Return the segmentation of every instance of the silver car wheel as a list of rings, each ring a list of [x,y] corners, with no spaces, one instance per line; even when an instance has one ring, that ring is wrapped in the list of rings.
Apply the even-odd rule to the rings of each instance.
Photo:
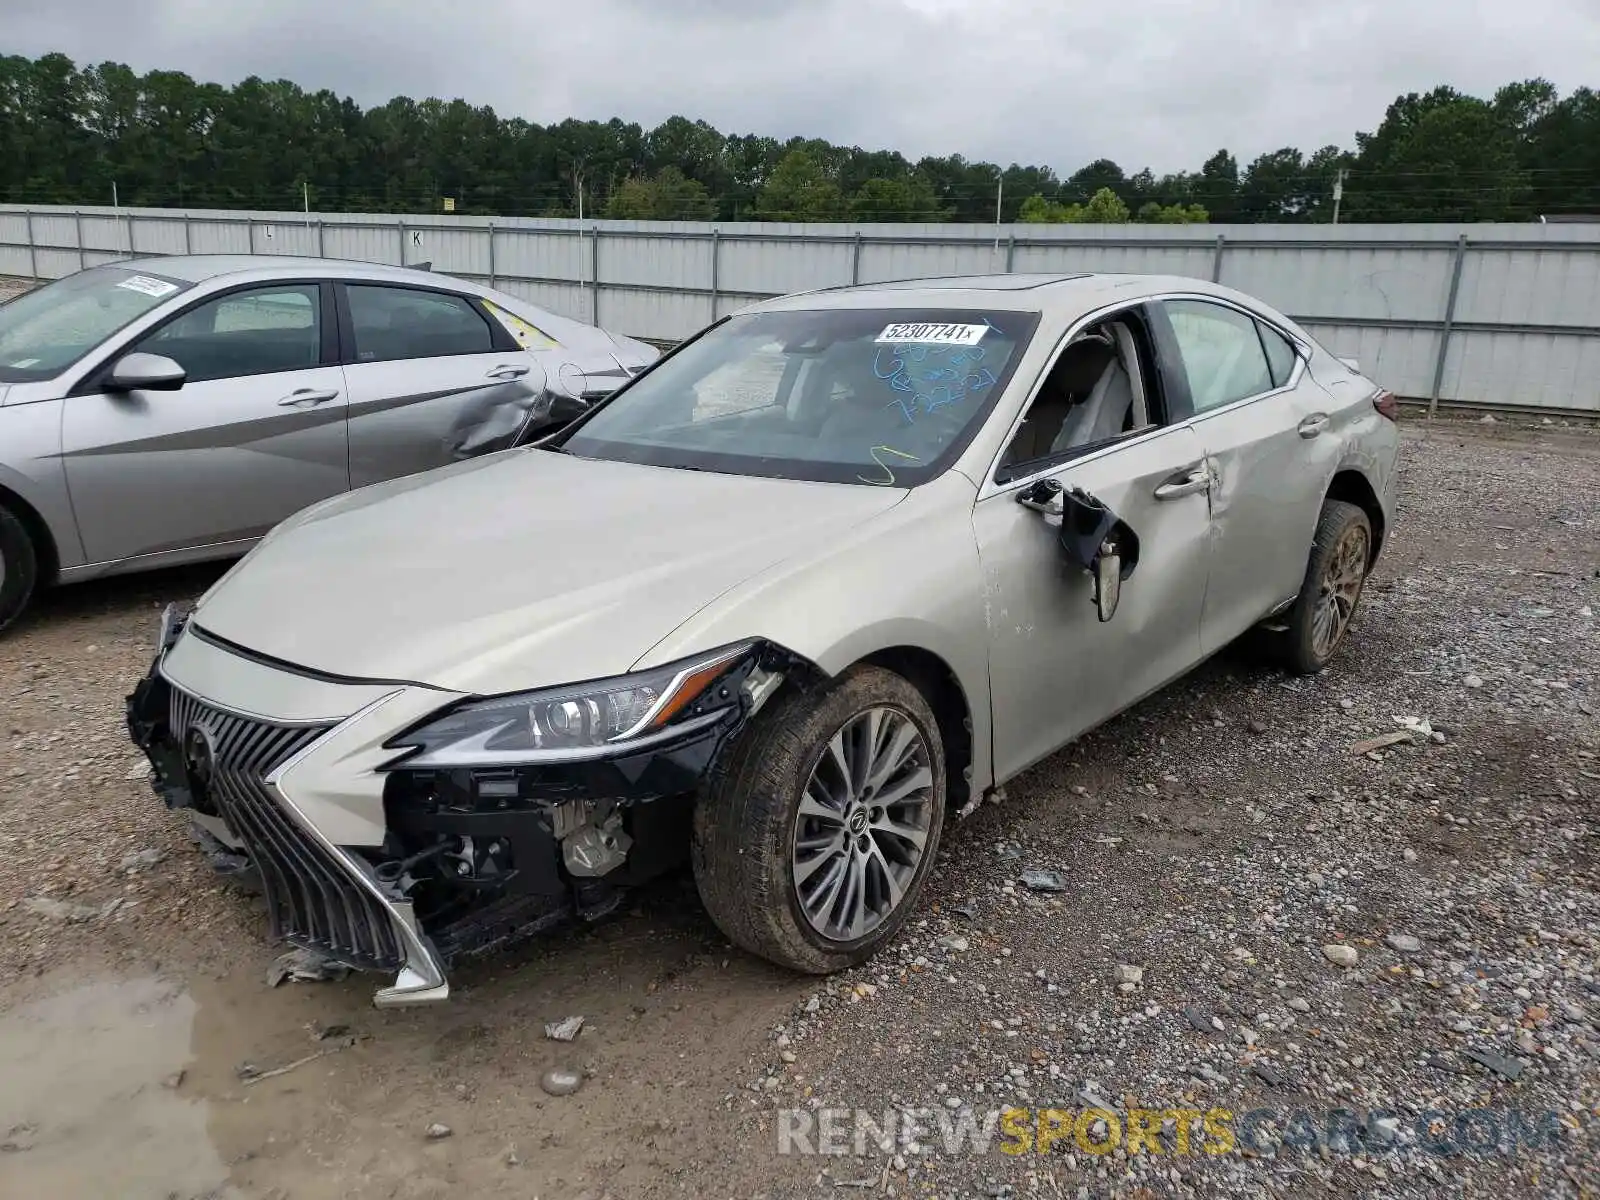
[[[1313,651],[1321,658],[1330,657],[1348,627],[1361,593],[1369,560],[1369,540],[1366,529],[1358,525],[1352,525],[1328,559],[1320,584],[1312,625]]]
[[[872,707],[850,718],[825,744],[802,792],[795,825],[792,855],[793,878],[800,909],[813,931],[835,942],[854,942],[872,932],[898,908],[923,859],[930,827],[934,780],[928,748],[921,731],[905,712],[889,707]]]

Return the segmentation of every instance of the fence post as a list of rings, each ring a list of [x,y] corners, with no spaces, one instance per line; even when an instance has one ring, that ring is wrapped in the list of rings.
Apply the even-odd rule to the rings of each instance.
[[[404,219],[400,219],[397,224],[398,234],[399,256],[398,265],[405,266],[406,248],[406,231]]]
[[[316,236],[317,256],[320,258],[326,258],[325,247],[325,223],[323,219],[319,217],[316,222]]]
[[[862,234],[858,229],[854,236],[852,258],[851,281],[852,286],[860,284],[860,268],[862,248]]]
[[[127,234],[128,254],[129,260],[135,257],[134,239],[134,214],[130,211],[126,213],[127,223]]]
[[[488,224],[487,230],[488,234],[488,241],[487,250],[489,285],[491,289],[497,289],[497,279],[495,253],[495,227],[492,218]]]
[[[1442,382],[1453,325],[1464,261],[1468,246],[1467,234],[1460,234],[1454,250],[1451,278],[1448,291],[1429,402],[1428,417],[1431,422],[1436,413],[1442,387]]]
[[[711,312],[710,319],[713,323],[717,320],[720,294],[720,228],[713,228],[711,235],[710,290]]]
[[[30,208],[25,214],[26,232],[30,266],[30,277],[36,281],[40,278],[38,271],[37,253],[34,234],[33,215]]]
[[[1005,268],[1006,273],[1012,273],[1013,269],[1015,246],[1015,231],[1008,232]]]
[[[81,210],[74,210],[75,235],[78,257],[78,270],[83,270],[86,265],[86,256],[85,252]]]
[[[1225,235],[1218,234],[1216,238],[1211,275],[1211,282],[1219,283],[1221,279],[1223,258],[1226,242]]]
[[[191,226],[190,215],[186,209],[182,217],[184,244],[184,252],[186,256],[192,253],[191,232]]]
[[[600,282],[599,273],[599,250],[601,231],[599,226],[595,224],[592,228],[591,261],[591,324],[598,327],[600,323],[599,308],[600,310],[599,295]]]

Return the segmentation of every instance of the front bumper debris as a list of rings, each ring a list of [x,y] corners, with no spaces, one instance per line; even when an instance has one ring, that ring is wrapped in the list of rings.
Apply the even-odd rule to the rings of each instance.
[[[162,662],[184,632],[186,618],[171,608],[163,616],[160,645],[149,671],[127,699],[128,733],[154,766],[153,789],[170,808],[184,810],[214,867],[240,882],[260,886],[274,935],[357,969],[395,972],[395,982],[373,998],[381,1006],[443,1001],[450,994],[446,971],[459,960],[503,948],[570,919],[594,920],[616,908],[629,889],[687,861],[694,794],[719,755],[766,697],[789,662],[783,652],[764,647],[731,668],[728,683],[740,701],[723,720],[662,744],[616,758],[494,769],[388,770],[383,781],[383,845],[338,846],[305,816],[284,776],[357,717],[331,722],[276,722],[237,712],[185,691],[163,674]]]

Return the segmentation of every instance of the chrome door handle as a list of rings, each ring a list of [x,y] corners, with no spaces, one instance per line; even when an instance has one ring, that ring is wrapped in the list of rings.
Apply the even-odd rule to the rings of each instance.
[[[1173,500],[1202,492],[1209,491],[1211,484],[1211,477],[1207,468],[1203,464],[1182,472],[1155,488],[1153,497],[1159,501]]]
[[[279,406],[311,407],[337,399],[340,393],[337,389],[320,390],[311,388],[300,388],[278,401]]]
[[[1329,418],[1326,414],[1318,413],[1304,419],[1298,426],[1298,433],[1303,438],[1310,439],[1316,437],[1329,426]]]
[[[495,367],[486,373],[488,378],[507,380],[518,378],[528,374],[531,368],[527,365],[512,365],[508,364]]]

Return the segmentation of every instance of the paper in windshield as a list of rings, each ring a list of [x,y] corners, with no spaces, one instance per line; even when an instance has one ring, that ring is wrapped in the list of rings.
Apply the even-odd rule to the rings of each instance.
[[[154,298],[163,298],[177,291],[177,285],[162,280],[140,275],[133,275],[119,282],[116,286],[141,293]]]
[[[978,324],[923,323],[898,323],[889,325],[874,339],[879,343],[909,343],[966,346],[976,346],[981,340],[990,326]]]

